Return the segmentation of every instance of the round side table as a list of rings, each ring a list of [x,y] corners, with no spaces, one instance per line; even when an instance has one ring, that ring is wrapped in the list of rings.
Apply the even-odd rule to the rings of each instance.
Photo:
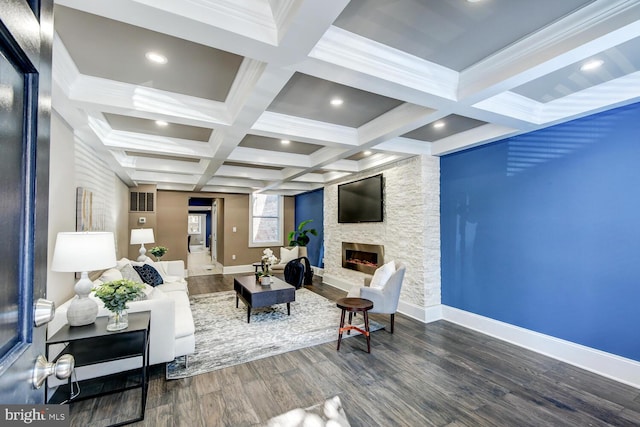
[[[342,310],[339,331],[339,335],[337,349],[339,351],[343,333],[345,331],[356,330],[365,336],[367,340],[367,352],[370,353],[370,335],[368,315],[368,311],[373,308],[373,302],[369,300],[360,298],[347,297],[336,300],[337,306]],[[358,312],[363,312],[365,330],[355,326],[351,325],[352,315]],[[345,315],[348,310],[349,314],[349,324],[345,327]]]

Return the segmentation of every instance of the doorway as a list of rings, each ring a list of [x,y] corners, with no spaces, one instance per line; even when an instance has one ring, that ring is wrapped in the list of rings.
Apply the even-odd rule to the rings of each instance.
[[[217,206],[216,199],[208,198],[198,198],[194,197],[189,199],[188,230],[188,251],[187,268],[189,276],[198,276],[216,274],[222,274],[223,265],[216,260],[217,253],[216,247],[217,235]]]

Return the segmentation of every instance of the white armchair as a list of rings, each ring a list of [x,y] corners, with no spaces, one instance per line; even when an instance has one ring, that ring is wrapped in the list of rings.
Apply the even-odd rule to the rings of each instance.
[[[390,314],[390,333],[394,333],[394,317],[398,306],[401,288],[406,269],[405,263],[395,261],[396,270],[389,278],[382,287],[376,288],[369,287],[370,279],[365,279],[365,286],[354,286],[349,292],[347,297],[354,297],[367,299],[372,301],[375,304],[369,313]]]

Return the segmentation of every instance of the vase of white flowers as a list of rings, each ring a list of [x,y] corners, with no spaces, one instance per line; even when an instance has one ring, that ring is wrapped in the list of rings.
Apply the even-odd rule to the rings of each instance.
[[[271,267],[278,262],[277,258],[274,256],[273,252],[269,247],[263,251],[263,255],[261,260],[262,266],[262,272],[259,278],[261,285],[269,285],[271,282]]]

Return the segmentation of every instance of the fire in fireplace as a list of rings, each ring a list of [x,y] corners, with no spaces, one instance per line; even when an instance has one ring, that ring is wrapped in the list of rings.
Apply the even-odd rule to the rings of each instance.
[[[381,245],[377,245],[354,243],[342,242],[342,267],[359,271],[369,274],[373,274],[378,266],[384,264],[384,247]]]

